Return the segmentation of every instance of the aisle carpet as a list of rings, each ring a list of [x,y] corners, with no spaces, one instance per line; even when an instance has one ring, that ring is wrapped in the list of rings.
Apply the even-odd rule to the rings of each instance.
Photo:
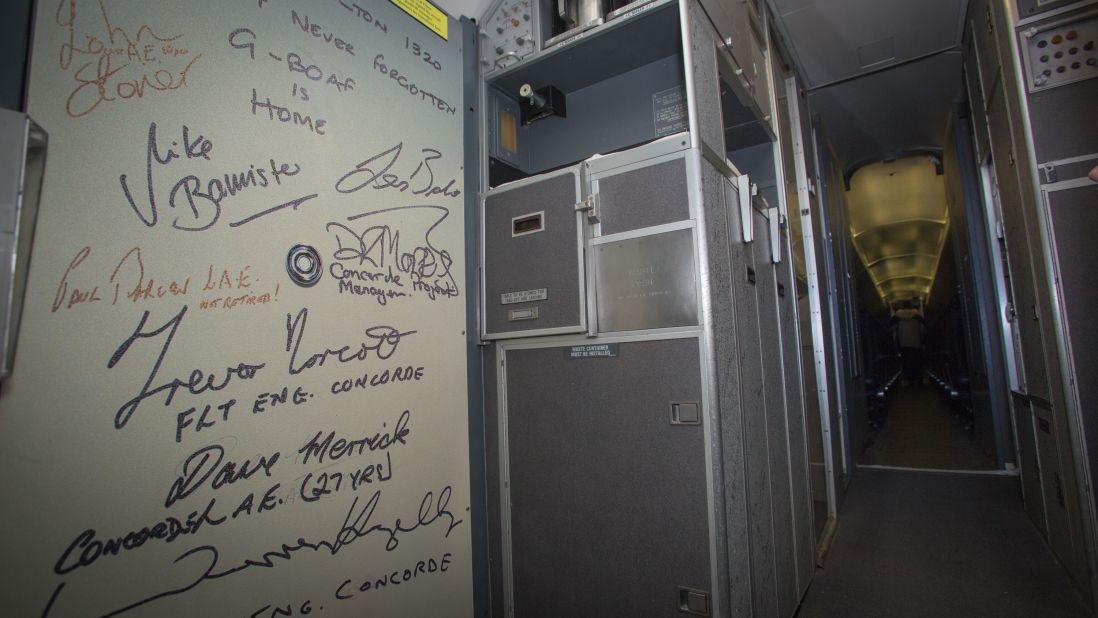
[[[1017,477],[867,469],[857,469],[839,514],[839,526],[824,568],[818,570],[800,610],[798,617],[1083,617],[1091,615],[1023,509]]]

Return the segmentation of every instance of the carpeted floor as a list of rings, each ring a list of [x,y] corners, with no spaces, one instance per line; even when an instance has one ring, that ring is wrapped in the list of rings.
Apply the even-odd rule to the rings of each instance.
[[[824,568],[819,569],[798,614],[799,618],[832,617],[1071,617],[1092,616],[1023,510],[1016,477],[1004,476],[858,469],[840,511],[839,525]]]
[[[970,435],[966,433],[939,389],[930,385],[900,386],[888,403],[885,422],[859,461],[864,465],[874,465],[951,470],[990,470],[996,468],[994,459],[982,451]]]

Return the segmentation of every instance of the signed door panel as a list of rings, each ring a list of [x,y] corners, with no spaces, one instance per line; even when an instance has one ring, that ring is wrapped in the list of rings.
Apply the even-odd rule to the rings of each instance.
[[[50,149],[14,373],[0,391],[0,536],[8,562],[1,602],[9,615],[302,615],[462,616],[471,614],[464,270],[461,26],[447,17],[448,41],[386,1],[260,2],[60,0],[38,7],[29,90],[29,112],[50,134]],[[294,245],[313,247],[321,263],[319,282],[299,286],[287,275],[287,254]]]
[[[671,424],[671,402],[700,402],[702,392],[697,338],[618,343],[617,356],[570,359],[567,347],[511,350],[506,353],[506,462],[509,478],[504,503],[509,506],[510,552],[511,572],[503,574],[513,602],[507,614],[521,617],[592,616],[676,616],[679,587],[711,593],[707,491],[703,428],[702,424]]]

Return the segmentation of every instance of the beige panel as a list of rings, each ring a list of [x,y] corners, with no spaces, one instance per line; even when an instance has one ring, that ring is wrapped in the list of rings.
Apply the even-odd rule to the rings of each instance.
[[[8,615],[40,615],[53,597],[51,616],[102,615],[132,608],[131,615],[251,615],[266,606],[332,615],[468,615],[472,614],[466,379],[461,27],[450,19],[447,42],[386,1],[320,3],[115,0],[99,3],[73,0],[40,7],[37,16],[29,91],[29,111],[50,133],[50,150],[15,373],[0,394],[1,542],[19,567],[7,569],[4,603]],[[323,277],[312,288],[294,285],[286,275],[287,252],[296,242],[314,246],[323,262]]]

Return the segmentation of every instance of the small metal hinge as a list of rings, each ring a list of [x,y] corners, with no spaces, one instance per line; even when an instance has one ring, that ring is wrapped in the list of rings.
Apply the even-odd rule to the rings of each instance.
[[[575,205],[575,210],[578,212],[585,212],[587,219],[590,223],[598,223],[600,220],[600,216],[598,204],[597,194],[591,194],[586,197],[580,202]]]

